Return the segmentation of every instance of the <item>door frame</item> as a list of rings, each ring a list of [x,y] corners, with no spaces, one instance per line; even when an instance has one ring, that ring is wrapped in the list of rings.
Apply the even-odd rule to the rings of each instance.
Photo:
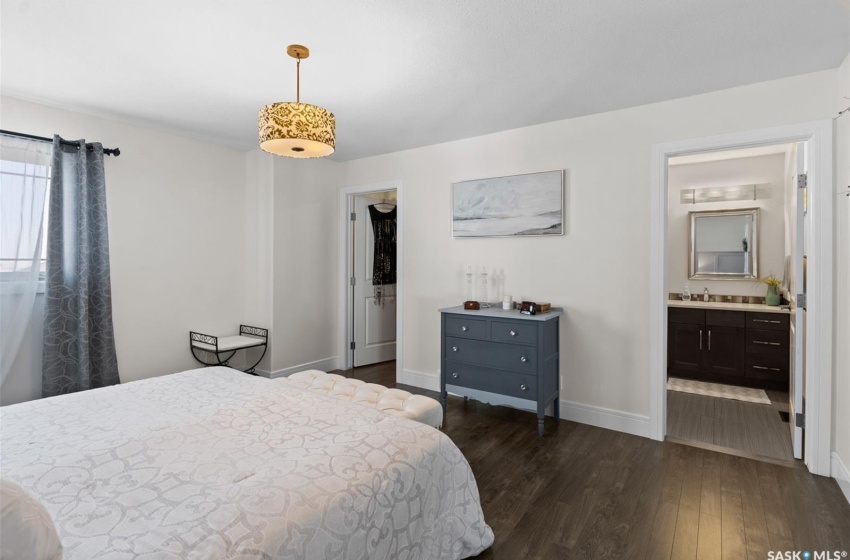
[[[342,187],[339,192],[338,216],[339,232],[339,252],[338,279],[340,288],[339,297],[340,320],[338,325],[339,355],[339,369],[347,370],[353,367],[350,346],[353,335],[353,319],[351,305],[353,294],[353,288],[350,283],[353,272],[351,223],[350,215],[354,207],[354,197],[357,195],[391,191],[396,190],[397,224],[396,235],[397,239],[396,326],[396,383],[402,382],[403,350],[403,334],[404,256],[403,243],[404,227],[403,180],[394,180],[385,182]]]
[[[667,405],[666,388],[667,332],[667,255],[668,203],[667,174],[669,157],[689,154],[794,142],[807,142],[809,181],[818,187],[808,191],[808,209],[811,225],[808,232],[806,367],[806,426],[804,461],[809,470],[815,474],[830,476],[832,403],[833,319],[833,128],[831,119],[805,123],[655,144],[651,154],[651,230],[649,315],[650,319],[650,437],[663,442],[666,435]]]

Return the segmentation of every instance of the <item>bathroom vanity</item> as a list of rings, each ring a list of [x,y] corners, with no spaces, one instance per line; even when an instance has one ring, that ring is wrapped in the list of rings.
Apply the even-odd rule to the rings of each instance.
[[[790,325],[791,312],[786,309],[758,304],[686,301],[668,301],[668,375],[705,381],[781,390],[788,390],[791,352]]]

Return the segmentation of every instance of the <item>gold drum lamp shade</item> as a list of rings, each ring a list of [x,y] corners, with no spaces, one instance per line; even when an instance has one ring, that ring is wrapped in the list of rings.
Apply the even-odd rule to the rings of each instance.
[[[300,61],[309,56],[309,49],[300,45],[290,45],[287,49],[287,53],[297,60],[297,91],[296,102],[280,102],[267,105],[260,110],[258,122],[260,147],[265,151],[277,155],[296,158],[316,158],[331,155],[335,149],[335,118],[333,114],[321,107],[300,102]]]

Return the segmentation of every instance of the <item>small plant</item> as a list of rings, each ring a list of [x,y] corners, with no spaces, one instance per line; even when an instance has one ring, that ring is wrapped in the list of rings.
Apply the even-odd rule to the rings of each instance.
[[[759,278],[754,281],[768,286],[772,286],[776,287],[781,285],[783,281],[782,279],[778,279],[772,274],[763,278]]]

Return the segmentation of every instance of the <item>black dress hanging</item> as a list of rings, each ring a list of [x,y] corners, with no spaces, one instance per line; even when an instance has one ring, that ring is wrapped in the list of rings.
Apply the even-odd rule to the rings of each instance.
[[[396,283],[396,225],[397,207],[388,212],[380,212],[375,205],[368,206],[374,234],[374,251],[372,283],[374,287],[375,304],[383,304],[383,286]]]

